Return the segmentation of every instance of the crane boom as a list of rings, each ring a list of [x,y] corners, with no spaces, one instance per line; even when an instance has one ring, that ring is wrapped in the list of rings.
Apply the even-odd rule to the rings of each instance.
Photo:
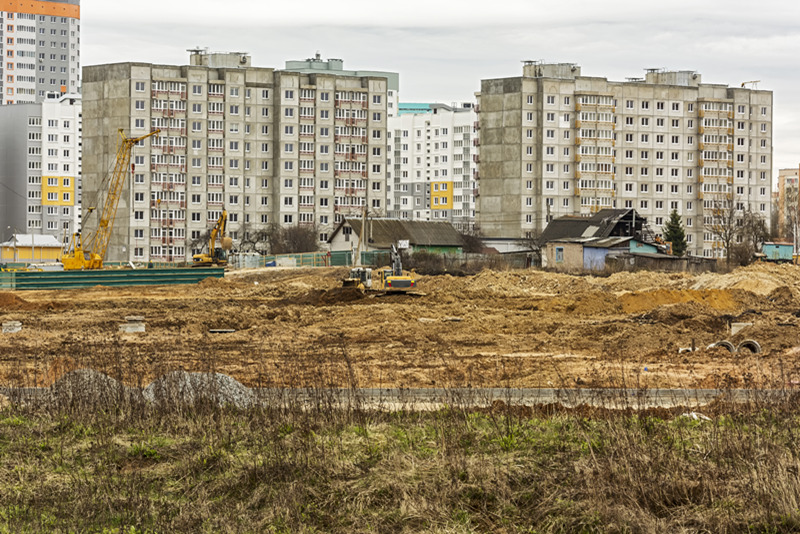
[[[89,252],[87,257],[83,248],[80,232],[73,235],[73,246],[71,250],[60,258],[65,270],[88,269],[102,269],[111,235],[113,224],[126,176],[129,170],[132,149],[135,144],[160,132],[159,128],[141,137],[130,138],[126,137],[122,129],[119,129],[120,142],[117,151],[115,164],[108,192],[99,221],[98,228],[88,247]],[[89,212],[95,208],[89,207]]]

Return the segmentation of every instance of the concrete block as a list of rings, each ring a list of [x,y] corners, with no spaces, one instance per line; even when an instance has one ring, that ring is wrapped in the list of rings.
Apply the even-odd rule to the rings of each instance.
[[[739,323],[731,323],[731,336],[735,335],[740,331],[748,327],[753,326],[752,322],[743,323],[745,322],[741,322]]]
[[[126,316],[125,318],[126,322],[119,325],[120,332],[125,333],[134,333],[145,332],[145,325],[143,316]]]
[[[4,334],[20,332],[22,328],[22,323],[18,321],[8,321],[2,323],[2,331]]]

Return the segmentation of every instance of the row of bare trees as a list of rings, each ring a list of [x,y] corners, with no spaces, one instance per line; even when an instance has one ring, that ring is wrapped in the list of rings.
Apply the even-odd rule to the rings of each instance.
[[[281,227],[278,223],[259,228],[254,228],[244,223],[240,231],[240,237],[234,242],[236,252],[256,252],[262,254],[287,254],[294,253],[315,252],[319,250],[318,233],[316,226],[301,226]],[[207,247],[211,229],[190,242],[192,249],[200,249]]]

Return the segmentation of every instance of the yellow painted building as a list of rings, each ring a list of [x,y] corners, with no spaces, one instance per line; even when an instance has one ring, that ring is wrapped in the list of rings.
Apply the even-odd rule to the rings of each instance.
[[[62,249],[61,245],[55,237],[49,235],[17,234],[7,241],[0,244],[0,263],[54,262],[60,257]]]
[[[431,190],[430,194],[432,210],[446,210],[453,209],[453,188],[451,182],[431,182]]]
[[[42,206],[73,206],[75,197],[75,185],[76,179],[72,177],[62,177],[42,176]]]

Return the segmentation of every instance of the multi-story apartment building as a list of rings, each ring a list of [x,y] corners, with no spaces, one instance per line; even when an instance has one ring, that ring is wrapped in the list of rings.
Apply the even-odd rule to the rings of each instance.
[[[286,70],[253,67],[248,54],[191,50],[189,66],[128,63],[85,67],[83,87],[86,126],[84,176],[85,195],[102,191],[102,177],[115,158],[115,138],[120,127],[132,138],[160,128],[161,132],[134,147],[132,179],[124,185],[107,257],[111,261],[188,261],[199,245],[192,247],[226,208],[228,215],[228,231],[235,245],[251,233],[276,224],[285,226],[304,225],[318,229],[321,244],[343,216],[361,213],[366,205],[381,215],[386,213],[386,129],[388,90],[396,90],[391,73],[344,71],[341,60],[290,62]]]
[[[52,235],[61,240],[67,239],[80,225],[81,179],[81,96],[76,94],[61,95],[53,93],[42,103],[18,104],[0,107],[0,217],[0,228],[7,233],[14,232]]]
[[[399,109],[399,114],[389,119],[388,126],[387,163],[389,168],[387,208],[391,217],[412,220],[450,221],[458,230],[469,231],[474,227],[475,204],[474,199],[478,140],[476,126],[477,117],[472,103],[450,106],[439,104],[409,104],[401,103]]]
[[[565,215],[588,215],[605,208],[635,208],[659,235],[673,208],[681,215],[692,254],[714,257],[723,255],[722,245],[707,228],[714,207],[732,199],[738,209],[750,209],[769,220],[772,161],[772,91],[703,83],[698,72],[648,70],[645,77],[617,83],[600,77],[582,76],[579,65],[525,62],[522,77],[482,80],[478,103],[481,144],[477,221],[484,236],[514,239],[537,235],[553,217]]]
[[[778,186],[776,203],[773,209],[777,210],[777,214],[776,221],[778,225],[778,235],[784,239],[790,239],[796,243],[795,239],[797,235],[798,225],[800,225],[800,190],[799,186],[800,168],[789,168],[778,170]]]
[[[2,58],[0,65],[0,104],[42,102],[48,93],[80,93],[80,0],[0,0],[0,54]]]
[[[392,72],[365,70],[345,70],[343,67],[343,60],[331,58],[323,61],[320,54],[316,52],[315,57],[300,61],[285,61],[285,70],[305,74],[321,74],[328,73],[342,76],[363,77],[384,77],[387,81],[386,115],[390,117],[396,115],[399,109],[399,74]]]

